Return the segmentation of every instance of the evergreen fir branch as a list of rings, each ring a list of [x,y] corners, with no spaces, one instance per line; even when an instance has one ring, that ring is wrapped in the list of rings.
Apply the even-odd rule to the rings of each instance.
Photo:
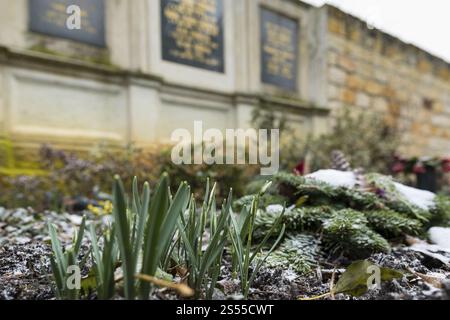
[[[368,221],[368,224],[370,228],[378,232],[384,236],[388,238],[393,238],[398,237],[405,234],[414,235],[419,234],[422,228],[422,223],[418,220],[409,218],[402,215],[394,211],[390,210],[378,210],[376,211],[370,211],[364,213]]]
[[[375,252],[387,252],[390,250],[390,246],[387,240],[367,226],[368,222],[367,218],[360,212],[349,209],[346,209],[335,212],[331,218],[325,221],[323,230],[324,234],[324,241],[328,248],[328,250],[334,252],[339,251],[353,257],[363,257]]]
[[[372,191],[361,190],[356,188],[336,187],[324,182],[287,173],[278,173],[273,179],[280,195],[289,199],[288,204],[297,204],[298,199],[308,197],[303,207],[288,210],[282,219],[288,233],[309,232],[320,233],[323,237],[323,244],[329,253],[342,253],[354,257],[365,257],[374,252],[389,252],[390,246],[387,240],[407,234],[417,235],[425,230],[425,222],[431,218],[433,225],[439,224],[443,225],[450,224],[450,201],[448,197],[442,196],[437,197],[435,207],[429,211],[417,207],[397,192],[391,178],[379,175],[369,175],[368,182]],[[263,236],[280,214],[274,212],[267,212],[263,209],[259,213],[256,219],[256,236]]]
[[[320,207],[304,207],[286,211],[283,217],[282,224],[286,224],[286,231],[289,232],[318,231],[322,226],[325,220],[331,216],[333,211],[330,207],[324,206]],[[279,216],[280,213],[269,212],[261,210],[257,216],[255,222],[255,229],[256,227],[255,237],[262,237],[270,228]]]
[[[308,178],[296,176],[292,174],[280,173],[274,177],[274,181],[280,184],[284,184],[294,188],[294,195],[284,195],[290,198],[294,197],[298,198],[302,196],[309,196],[308,204],[317,205],[330,205],[356,209],[361,211],[370,210],[377,210],[390,209],[399,213],[415,219],[426,221],[431,218],[431,213],[416,206],[400,196],[399,197],[393,196],[385,197],[373,192],[366,191],[344,187],[335,187],[327,183]],[[375,181],[374,175],[372,175],[371,182]],[[387,180],[383,179],[385,185]],[[388,189],[391,190],[390,186]]]
[[[450,227],[450,197],[444,194],[440,194],[436,196],[434,201],[435,203],[434,207],[430,210],[432,215],[428,226],[437,226]]]

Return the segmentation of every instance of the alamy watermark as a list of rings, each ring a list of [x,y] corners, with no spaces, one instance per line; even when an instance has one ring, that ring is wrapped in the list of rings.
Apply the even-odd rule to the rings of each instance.
[[[224,134],[221,130],[213,128],[204,130],[203,121],[195,121],[193,135],[186,129],[176,129],[171,136],[171,141],[177,144],[172,148],[171,158],[173,163],[178,165],[203,164],[211,165],[216,164],[239,165],[261,165],[261,175],[272,175],[278,172],[279,168],[279,129],[273,129],[269,130],[265,129],[226,129]]]
[[[81,18],[82,14],[81,8],[77,5],[69,5],[66,10],[66,13],[69,15],[66,21],[66,27],[70,30],[80,30],[81,28]]]
[[[81,288],[81,271],[78,265],[69,265],[67,269],[67,273],[68,277],[66,281],[66,288],[69,290],[80,290]]]
[[[380,267],[379,267],[375,265],[372,265],[367,268],[366,272],[370,275],[367,280],[367,286],[368,290],[372,290],[381,289],[381,272]]]

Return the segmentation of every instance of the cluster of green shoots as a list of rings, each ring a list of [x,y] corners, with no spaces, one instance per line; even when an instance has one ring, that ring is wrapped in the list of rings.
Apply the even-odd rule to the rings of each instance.
[[[232,211],[232,191],[219,209],[216,203],[216,184],[211,189],[208,181],[203,205],[199,209],[187,183],[182,183],[174,196],[170,191],[168,177],[165,173],[152,193],[147,182],[140,191],[136,178],[133,182],[131,197],[127,197],[121,180],[116,176],[113,188],[113,219],[111,225],[101,231],[100,237],[93,223],[88,226],[90,242],[86,242],[89,247],[81,262],[79,258],[86,225],[84,218],[79,231],[74,237],[73,245],[65,250],[58,239],[55,226],[49,225],[53,251],[51,259],[53,272],[57,290],[57,297],[61,299],[78,299],[81,295],[80,289],[68,285],[70,266],[85,267],[87,259],[91,257],[92,267],[89,273],[93,279],[91,287],[99,299],[111,299],[118,295],[130,299],[148,299],[157,287],[172,289],[184,298],[211,299],[216,289],[216,285],[224,270],[225,251],[231,251],[233,275],[240,280],[242,295],[247,299],[253,281],[264,262],[283,237],[282,215],[276,221],[263,240],[255,244],[253,234],[260,197],[271,184],[266,184],[259,194],[255,196],[250,206],[243,208],[241,213],[237,215]],[[169,273],[178,275],[178,283],[160,277]],[[264,253],[275,230],[278,234],[277,241]]]

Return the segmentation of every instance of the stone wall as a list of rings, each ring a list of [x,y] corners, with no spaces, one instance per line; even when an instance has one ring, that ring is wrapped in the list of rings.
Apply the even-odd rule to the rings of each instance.
[[[105,30],[106,48],[101,48],[91,45],[31,31],[29,27],[29,0],[0,0],[0,136],[7,136],[18,146],[37,146],[43,142],[74,148],[85,148],[100,142],[122,144],[133,142],[144,147],[160,140],[169,140],[172,130],[179,128],[191,129],[195,120],[202,120],[206,127],[222,128],[249,128],[252,109],[267,107],[274,109],[280,114],[289,114],[289,119],[301,132],[317,134],[326,130],[328,109],[315,101],[314,88],[309,85],[314,69],[308,49],[308,37],[315,31],[309,12],[310,6],[290,0],[223,0],[223,38],[225,67],[223,72],[214,72],[191,66],[166,60],[162,58],[161,0],[105,0]],[[261,82],[260,31],[260,11],[262,7],[296,21],[300,30],[294,44],[298,48],[297,83],[292,91]]]
[[[450,155],[450,64],[422,50],[378,30],[369,28],[366,23],[331,6],[326,6],[328,21],[328,48],[327,52],[328,68],[328,105],[334,110],[347,106],[384,114],[392,123],[398,125],[403,133],[402,151],[408,156],[437,156]]]
[[[447,63],[416,48],[377,30],[371,30],[361,21],[330,6],[317,8],[295,0],[223,0],[223,57],[225,65],[222,73],[168,60],[163,58],[162,3],[169,0],[105,0],[105,48],[30,31],[28,0],[0,0],[0,137],[7,136],[18,146],[37,146],[42,143],[60,144],[72,148],[86,148],[100,142],[119,144],[133,142],[143,146],[170,139],[171,132],[178,128],[192,128],[194,120],[203,120],[206,128],[249,128],[252,111],[256,108],[272,108],[279,114],[284,114],[300,133],[317,135],[330,129],[329,111],[334,112],[344,105],[385,114],[392,121],[402,126],[405,135],[404,152],[410,155],[446,155],[450,154],[450,69]],[[295,81],[284,87],[264,81],[263,52],[264,22],[262,11],[287,25],[297,27],[290,37],[281,37],[297,55],[296,63],[291,63],[290,73],[295,74]]]

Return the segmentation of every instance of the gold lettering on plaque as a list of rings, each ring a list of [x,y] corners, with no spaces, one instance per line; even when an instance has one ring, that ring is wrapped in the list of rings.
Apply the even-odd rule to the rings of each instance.
[[[294,36],[293,31],[288,28],[272,22],[267,21],[264,25],[267,37],[263,49],[265,54],[269,57],[267,63],[267,71],[270,75],[282,77],[291,80],[293,80],[295,76],[295,72],[296,48],[295,49],[296,42],[292,40]]]
[[[216,58],[212,57],[214,51],[219,48],[219,43],[214,39],[220,35],[220,27],[217,12],[218,12],[217,1],[213,0],[181,0],[177,3],[171,3],[164,9],[164,14],[169,23],[173,24],[176,28],[168,35],[175,40],[176,48],[171,49],[170,54],[174,57],[199,63],[213,67],[218,66],[221,62]]]

